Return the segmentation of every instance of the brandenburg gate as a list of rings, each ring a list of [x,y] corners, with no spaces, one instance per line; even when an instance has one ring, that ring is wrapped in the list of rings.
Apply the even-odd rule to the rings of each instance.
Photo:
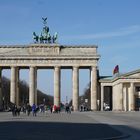
[[[78,110],[79,85],[79,69],[90,69],[91,85],[91,109],[93,110],[97,110],[97,75],[98,61],[100,57],[97,53],[97,46],[66,46],[60,45],[56,43],[47,44],[39,43],[41,44],[33,43],[35,44],[23,45],[11,45],[7,46],[1,45],[0,48],[0,100],[2,101],[1,75],[2,69],[11,69],[11,73],[10,94],[10,102],[14,103],[18,105],[19,99],[18,101],[19,95],[19,85],[18,87],[19,81],[19,70],[24,68],[29,69],[29,104],[31,105],[35,103],[36,105],[37,103],[37,70],[42,68],[45,69],[49,68],[54,69],[54,105],[59,106],[61,101],[60,100],[61,95],[60,91],[61,87],[60,83],[61,77],[61,69],[72,69],[72,80],[73,78],[72,89],[73,93],[72,100],[72,104],[75,111]]]

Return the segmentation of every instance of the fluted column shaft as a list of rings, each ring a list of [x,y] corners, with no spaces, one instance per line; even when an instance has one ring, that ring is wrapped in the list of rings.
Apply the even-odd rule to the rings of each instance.
[[[118,90],[119,90],[118,93],[119,94],[118,101],[118,110],[123,111],[123,83],[120,83]]]
[[[35,103],[37,106],[37,68],[35,68]]]
[[[104,109],[104,87],[105,86],[101,85],[101,111],[105,110]]]
[[[0,67],[0,109],[4,108],[3,107],[3,103],[2,90],[2,69]]]
[[[19,106],[19,68],[16,68],[16,105]]]
[[[18,67],[11,67],[11,79],[10,94],[10,101],[18,106],[19,104],[19,71]]]
[[[16,86],[16,67],[11,67],[11,79],[10,92],[10,101],[15,104],[16,104],[16,91],[17,93]]]
[[[124,111],[128,111],[128,97],[127,88],[126,85],[123,89],[123,109]]]
[[[134,102],[135,104],[134,99],[134,83],[130,83],[130,87],[129,98],[129,111],[132,111],[136,109],[133,107],[135,107]]]
[[[73,67],[73,100],[72,104],[73,102],[73,107],[74,111],[78,111],[79,107],[78,108],[79,100],[79,68],[77,67]]]
[[[37,77],[36,73],[37,75],[36,68],[34,67],[30,67],[30,73],[29,71],[30,76],[29,74],[30,78],[29,83],[29,103],[31,106],[35,103],[35,99],[36,95],[34,94],[38,93],[35,91],[37,90],[36,85],[37,85],[36,82],[36,75]]]
[[[91,110],[95,110],[96,112],[97,108],[97,68],[93,66],[92,68],[91,66]]]
[[[112,96],[113,103],[112,110],[115,111],[116,109],[116,94],[115,90],[116,92],[116,87],[114,86],[111,88],[113,89]]]
[[[60,89],[61,85],[60,82],[61,84],[60,79],[60,67],[56,66],[54,69],[54,105],[59,106],[60,106]]]

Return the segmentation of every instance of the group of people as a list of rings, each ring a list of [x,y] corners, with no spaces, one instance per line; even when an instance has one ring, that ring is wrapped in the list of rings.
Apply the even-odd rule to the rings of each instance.
[[[53,113],[60,113],[61,111],[61,107],[59,106],[54,105],[50,107],[50,112]],[[64,107],[65,112],[70,114],[72,110],[72,106],[70,107],[67,103]]]
[[[60,113],[61,111],[61,107],[59,106],[54,105],[48,106],[44,106],[46,105],[42,104],[38,106],[35,104],[32,105],[32,106],[29,104],[25,105],[22,107],[18,106],[18,107],[14,104],[11,109],[13,117],[14,116],[19,116],[21,111],[29,116],[30,116],[30,115],[32,111],[32,115],[35,116],[37,115],[37,112],[43,112],[43,113],[49,110],[50,110],[50,113]],[[71,108],[67,103],[64,107],[65,112],[70,114],[72,110],[72,106]]]
[[[87,111],[89,110],[86,106],[82,105],[80,107],[80,112]]]
[[[18,107],[14,104],[11,109],[13,117],[14,116],[19,116],[20,115],[21,107]]]
[[[22,107],[18,106],[18,107],[14,104],[11,109],[13,117],[14,116],[20,116],[20,112],[23,111],[23,113],[27,113],[28,117],[32,111],[33,116],[36,116],[36,114],[39,109],[39,107],[37,107],[34,103],[31,107],[28,103],[27,105]]]
[[[52,105],[54,106],[50,106],[50,112],[53,113],[60,113],[61,109],[60,106]]]

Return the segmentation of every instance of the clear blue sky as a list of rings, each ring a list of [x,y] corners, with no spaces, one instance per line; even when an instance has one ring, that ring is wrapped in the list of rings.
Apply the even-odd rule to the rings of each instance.
[[[48,17],[48,24],[52,35],[56,30],[59,35],[59,43],[68,45],[91,44],[99,46],[98,51],[102,58],[99,61],[99,65],[100,75],[112,75],[113,68],[118,64],[120,68],[120,72],[123,73],[138,69],[140,68],[139,58],[140,48],[140,15],[139,17],[140,9],[140,0],[68,0],[11,0],[0,0],[0,44],[27,44],[32,43],[32,32],[35,31],[39,33],[42,28],[42,17]],[[49,83],[51,78],[53,81],[53,71],[48,70],[45,80],[44,75],[46,74],[46,71],[39,71],[38,85],[39,89],[48,92],[52,95],[53,89],[53,83]],[[62,78],[69,83],[62,83],[62,92],[65,97],[67,92],[68,96],[71,96],[71,72],[72,71],[68,70],[63,72]],[[81,69],[80,73],[81,77],[80,84],[80,95],[88,83],[89,79],[88,71],[82,71]],[[23,80],[24,77],[28,77],[27,71],[22,71],[23,75],[27,75],[22,77]],[[47,78],[49,81],[45,81]]]

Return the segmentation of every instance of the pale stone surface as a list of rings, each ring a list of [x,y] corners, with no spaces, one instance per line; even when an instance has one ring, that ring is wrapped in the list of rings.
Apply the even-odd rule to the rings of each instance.
[[[112,109],[114,112],[115,108],[115,86],[113,86],[112,89],[113,93],[112,91],[112,99],[113,105]]]
[[[67,67],[79,64],[84,67],[90,66],[92,65],[97,66],[97,61],[100,57],[97,53],[97,46],[61,46],[58,44],[34,44],[30,44],[32,45],[20,46],[0,46],[0,66],[12,66],[10,65],[23,67],[37,66],[43,66],[41,67],[48,66],[53,66],[51,67],[58,66],[63,66]]]
[[[104,109],[104,87],[105,86],[101,85],[101,111],[105,110]]]
[[[129,97],[129,111],[133,111],[134,109],[134,83],[130,83]]]
[[[60,82],[61,84],[60,79],[60,67],[55,67],[54,72],[54,105],[59,106],[60,106],[60,86],[61,88]]]
[[[35,68],[35,104],[37,105],[38,104],[37,101],[37,68]]]
[[[29,71],[30,76],[29,89],[29,104],[32,106],[35,102],[35,96],[37,88],[36,87],[37,83],[36,85],[36,75],[37,77],[36,72],[36,68],[34,67],[30,67],[30,73]]]
[[[77,67],[73,67],[73,82],[72,80],[73,84],[73,103],[72,101],[74,111],[78,111],[79,109],[79,105],[78,107],[79,101],[79,70],[78,65]]]
[[[19,68],[16,68],[16,105],[19,106]]]
[[[124,111],[128,111],[128,99],[127,88],[124,84],[123,91],[123,109]]]
[[[119,99],[118,102],[117,107],[118,105],[118,110],[122,111],[123,109],[123,84],[121,83],[119,84],[118,93],[119,97],[117,98]]]
[[[81,67],[85,68],[83,67],[91,67],[89,66],[93,65],[97,66],[97,62],[93,59],[97,59],[95,58],[87,58],[89,57],[85,58],[81,57],[77,58],[66,57],[56,58],[58,57],[53,58],[47,57],[48,58],[44,57],[40,58],[39,55],[37,58],[31,57],[27,59],[26,57],[21,59],[22,58],[10,58],[2,60],[0,58],[0,67],[18,66],[23,67],[38,66],[36,67],[46,67],[46,66],[50,67],[59,66],[67,68],[68,67],[76,66],[78,63]]]
[[[51,56],[55,55],[66,56],[76,56],[76,57],[81,55],[84,56],[91,56],[98,57],[99,59],[99,55],[97,55],[97,46],[92,45],[90,46],[82,45],[84,46],[65,46],[57,44],[32,44],[30,45],[24,45],[26,46],[21,45],[17,45],[11,46],[12,45],[6,46],[4,46],[0,45],[0,57],[1,55],[8,56],[12,55],[15,56],[23,56],[23,54],[27,56],[32,55],[32,56],[37,55],[47,55]]]
[[[97,46],[93,45],[89,46],[82,45],[84,46],[65,46],[57,44],[31,44],[29,45],[1,45],[0,48],[0,68],[7,68],[11,67],[11,88],[10,101],[14,103],[19,104],[18,97],[19,99],[19,88],[18,84],[19,80],[19,69],[26,68],[30,69],[29,76],[29,104],[32,105],[33,103],[37,104],[37,69],[40,68],[54,68],[54,104],[58,106],[59,104],[60,106],[60,86],[61,88],[60,81],[61,77],[60,72],[60,68],[74,68],[73,73],[73,102],[74,110],[78,110],[79,85],[79,75],[78,68],[75,67],[79,66],[81,68],[91,69],[91,66],[96,68],[98,64],[97,64],[100,57],[97,53]],[[97,108],[97,75],[97,70],[93,72],[92,73],[92,85],[91,83],[92,88],[91,92],[92,96],[92,109],[96,110]]]
[[[97,68],[93,66],[91,68],[91,110],[97,110]]]
[[[16,67],[11,67],[11,79],[10,92],[10,101],[15,104],[16,102]]]
[[[54,85],[54,93],[55,97],[54,102],[56,105],[60,105],[60,81],[61,77],[60,72],[60,68],[69,68],[73,69],[73,105],[75,110],[78,110],[79,83],[79,75],[78,70],[76,67],[89,69],[91,68],[91,110],[97,110],[97,93],[99,94],[98,99],[100,102],[101,110],[103,110],[103,105],[105,90],[101,87],[97,90],[98,81],[97,73],[98,61],[100,57],[97,52],[97,46],[93,45],[89,46],[65,46],[57,44],[30,44],[28,45],[0,45],[0,86],[1,84],[1,69],[7,68],[11,67],[11,78],[10,97],[10,101],[18,105],[19,87],[18,85],[19,81],[19,69],[26,68],[30,69],[30,81],[29,85],[30,89],[29,98],[30,106],[34,103],[37,104],[37,69],[42,68],[55,68],[54,76],[55,74]],[[131,111],[135,109],[135,101],[134,97],[140,98],[140,93],[136,91],[136,87],[140,87],[140,70],[136,70],[125,74],[119,74],[110,78],[104,78],[99,80],[102,86],[108,86],[112,87],[112,100],[113,110],[123,110],[127,111],[127,110]],[[0,88],[0,104],[2,104],[2,100],[1,85]]]
[[[0,67],[0,109],[4,108],[3,107],[2,104],[3,106],[3,102],[2,91],[2,69]]]

